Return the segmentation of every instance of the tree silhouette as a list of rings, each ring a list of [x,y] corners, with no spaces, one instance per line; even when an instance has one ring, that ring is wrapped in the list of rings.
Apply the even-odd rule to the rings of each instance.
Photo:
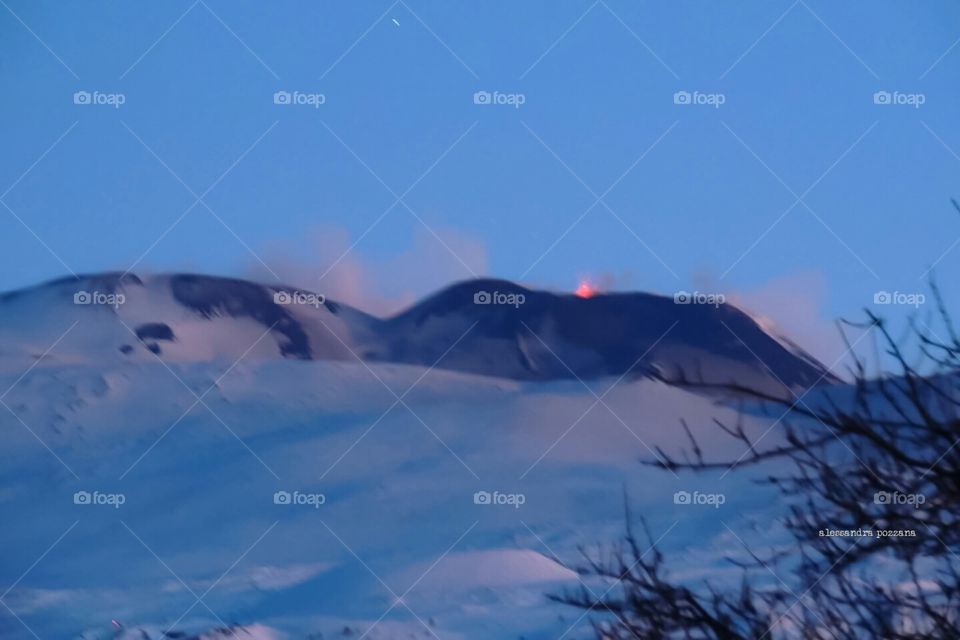
[[[716,419],[715,425],[747,451],[740,459],[710,460],[686,423],[682,426],[691,444],[678,458],[658,449],[658,458],[644,463],[668,470],[698,472],[759,466],[767,475],[761,482],[775,487],[788,506],[785,523],[791,542],[788,548],[760,554],[750,549],[750,561],[741,564],[743,575],[739,589],[717,589],[709,583],[685,585],[669,577],[668,561],[646,533],[643,545],[629,518],[624,539],[600,555],[585,553],[581,574],[605,581],[609,589],[599,595],[585,587],[550,597],[588,612],[597,638],[773,640],[779,638],[895,639],[960,639],[960,526],[960,342],[936,284],[932,284],[936,325],[942,325],[941,336],[914,315],[907,338],[896,340],[883,319],[868,311],[865,323],[846,323],[843,333],[849,352],[853,351],[845,328],[872,331],[893,372],[870,376],[865,358],[853,354],[852,383],[779,394],[732,383],[711,383],[681,374],[664,381],[762,407],[784,434],[775,444],[767,446],[744,427],[743,410],[733,425]],[[765,584],[761,576],[775,569],[790,576],[792,583]],[[824,535],[826,529],[857,532],[855,537]]]

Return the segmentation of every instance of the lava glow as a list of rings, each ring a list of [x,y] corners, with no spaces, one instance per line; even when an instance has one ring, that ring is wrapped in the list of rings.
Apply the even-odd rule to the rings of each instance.
[[[597,294],[597,288],[586,280],[582,280],[574,292],[577,297],[584,298],[590,298]]]

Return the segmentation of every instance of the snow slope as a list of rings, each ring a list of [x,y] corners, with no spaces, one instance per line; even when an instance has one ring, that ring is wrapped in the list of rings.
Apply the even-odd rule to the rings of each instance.
[[[696,572],[724,579],[730,568],[704,560],[710,548],[740,550],[726,525],[748,540],[754,527],[769,530],[777,504],[740,474],[722,479],[673,475],[638,465],[657,446],[677,451],[679,418],[686,418],[722,455],[740,453],[709,429],[709,419],[732,414],[702,397],[643,378],[527,383],[413,366],[267,359],[195,363],[121,359],[107,367],[67,363],[53,352],[26,373],[10,371],[2,376],[4,441],[0,454],[0,576],[7,608],[0,608],[0,638],[84,638],[155,637],[170,627],[191,634],[237,623],[256,638],[443,638],[490,639],[584,637],[579,613],[547,602],[543,594],[578,584],[578,576],[556,561],[577,562],[577,545],[615,540],[622,531],[622,489],[668,549],[681,550]],[[673,504],[675,491],[724,492],[728,501],[721,508]],[[77,491],[91,494],[88,503],[75,504]],[[291,500],[275,503],[276,492],[288,492]],[[756,419],[755,429],[766,429],[771,419]]]

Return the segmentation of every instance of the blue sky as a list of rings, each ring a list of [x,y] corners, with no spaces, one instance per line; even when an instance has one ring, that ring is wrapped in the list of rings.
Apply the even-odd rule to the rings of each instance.
[[[68,273],[130,268],[256,275],[269,281],[296,263],[300,280],[316,278],[356,242],[340,266],[368,269],[361,283],[386,295],[421,294],[441,283],[482,273],[571,291],[585,275],[619,288],[659,291],[712,288],[733,292],[776,291],[777,313],[790,316],[792,301],[823,319],[855,315],[880,291],[923,292],[923,276],[932,263],[954,308],[960,306],[960,284],[950,277],[960,265],[960,215],[951,206],[960,173],[960,45],[960,5],[949,2],[547,2],[312,2],[238,3],[210,0],[138,4],[4,0],[0,20],[5,52],[0,67],[6,94],[0,119],[6,151],[0,158],[0,249],[5,257],[0,289],[16,288]],[[122,106],[73,104],[76,91],[123,94]],[[322,106],[273,104],[276,91],[324,95]],[[477,91],[521,94],[523,105],[473,103]],[[722,106],[673,103],[677,91],[721,96]],[[923,105],[874,103],[877,90],[893,94]]]

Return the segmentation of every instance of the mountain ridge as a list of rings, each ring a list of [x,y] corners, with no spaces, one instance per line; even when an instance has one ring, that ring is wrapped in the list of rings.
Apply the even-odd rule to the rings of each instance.
[[[484,278],[454,282],[394,314],[381,318],[308,290],[280,284],[264,284],[238,278],[186,273],[139,275],[131,273],[109,272],[62,278],[0,295],[0,342],[35,346],[44,342],[41,329],[52,317],[73,318],[79,327],[65,344],[82,355],[105,358],[107,352],[127,359],[148,356],[172,361],[266,357],[305,360],[353,360],[426,366],[519,380],[595,379],[609,376],[650,375],[679,378],[693,374],[713,383],[735,382],[764,388],[797,389],[838,381],[822,364],[788,340],[770,334],[742,310],[721,301],[714,304],[679,303],[672,297],[642,292],[599,293],[586,297],[534,289],[504,279]],[[48,330],[48,346],[57,336]]]

